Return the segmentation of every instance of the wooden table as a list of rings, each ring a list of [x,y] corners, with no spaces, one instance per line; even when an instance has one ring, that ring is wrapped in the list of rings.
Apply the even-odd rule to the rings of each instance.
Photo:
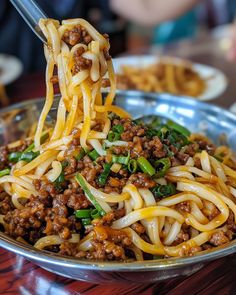
[[[48,294],[64,295],[73,294],[89,295],[94,294],[113,295],[134,294],[141,294],[145,295],[156,294],[160,295],[163,294],[175,295],[180,294],[206,294],[204,295],[217,294],[236,294],[236,254],[213,262],[188,278],[179,278],[153,284],[140,284],[100,285],[76,281],[61,277],[48,272],[29,262],[25,259],[0,248],[0,294],[6,295],[31,294],[41,295]],[[176,55],[188,57],[195,61],[208,64],[215,66],[224,71],[229,81],[229,86],[226,92],[218,98],[211,102],[227,108],[235,101],[236,93],[236,64],[226,62],[225,58],[216,51],[214,46],[209,46],[208,50],[200,50],[193,46],[191,50],[185,44],[184,48],[170,48],[165,51],[169,54],[175,53]],[[43,73],[38,73],[28,76],[23,76],[13,84],[6,88],[12,103],[27,99],[44,96],[45,90],[44,77]]]

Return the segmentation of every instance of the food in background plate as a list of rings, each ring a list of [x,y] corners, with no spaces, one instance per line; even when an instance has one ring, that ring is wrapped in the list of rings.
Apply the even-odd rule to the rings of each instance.
[[[205,91],[206,87],[206,83],[204,79],[196,72],[192,66],[191,62],[180,60],[177,63],[170,59],[164,58],[151,65],[144,66],[122,65],[120,73],[117,73],[117,85],[118,89],[127,90],[139,90],[147,92],[166,92],[179,95],[184,95],[189,96],[196,97],[200,95]]]
[[[132,120],[127,112],[112,104],[115,94],[115,78],[109,51],[109,43],[107,37],[99,34],[89,23],[81,19],[66,20],[61,23],[52,19],[40,20],[40,26],[46,37],[50,46],[45,48],[47,61],[46,80],[47,90],[45,103],[33,137],[31,128],[29,138],[15,142],[0,148],[0,223],[4,232],[21,242],[30,244],[39,249],[79,258],[112,261],[148,260],[163,257],[171,257],[188,256],[200,251],[222,245],[234,239],[236,228],[236,206],[234,200],[236,196],[236,162],[231,150],[226,147],[216,147],[207,138],[192,134],[184,127],[170,121],[163,122],[155,121],[148,125],[136,120]],[[54,95],[53,83],[59,83],[61,93],[56,120],[54,127],[46,126],[46,118],[52,106]],[[101,91],[102,79],[107,71],[111,86],[110,91],[103,102]]]

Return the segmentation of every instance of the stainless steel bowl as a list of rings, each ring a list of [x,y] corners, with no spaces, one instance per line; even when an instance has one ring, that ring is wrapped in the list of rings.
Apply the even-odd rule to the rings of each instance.
[[[3,233],[0,233],[0,246],[17,254],[21,255],[42,267],[53,272],[70,278],[98,283],[111,282],[152,282],[185,275],[190,275],[198,270],[208,263],[213,260],[230,254],[236,252],[236,240],[215,250],[203,252],[192,257],[163,259],[152,261],[124,263],[87,261],[59,256],[53,253],[37,250],[30,246],[22,244],[10,238]],[[116,99],[116,103],[130,112],[134,117],[138,117],[151,114],[165,116],[174,120],[186,126],[193,132],[203,132],[213,140],[217,144],[222,143],[227,144],[232,148],[236,150],[236,116],[218,107],[187,98],[179,97],[166,94],[149,94],[132,91],[126,92],[118,92]],[[43,99],[38,99],[17,104],[8,108],[0,110],[0,145],[24,136],[25,132],[38,119],[43,103]],[[55,117],[57,101],[55,101],[54,107],[47,119],[50,121]]]

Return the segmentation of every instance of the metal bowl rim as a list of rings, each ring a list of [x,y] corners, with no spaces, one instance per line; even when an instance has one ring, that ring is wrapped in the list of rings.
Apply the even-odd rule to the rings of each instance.
[[[81,260],[74,258],[60,256],[54,253],[38,250],[29,245],[25,245],[11,238],[0,231],[0,246],[17,254],[19,254],[31,260],[43,263],[66,267],[75,268],[82,270],[105,271],[131,272],[132,271],[157,271],[163,269],[172,269],[198,263],[204,263],[236,252],[236,239],[228,244],[209,251],[205,251],[190,257],[173,258],[154,260],[148,260],[141,262],[129,262],[125,263],[111,262],[101,262],[97,261]],[[184,104],[195,106],[199,105],[204,109],[210,109],[218,113],[223,111],[224,115],[236,122],[235,115],[217,106],[186,97],[178,96],[178,102],[179,101]],[[140,91],[117,91],[117,95],[130,96],[143,96],[150,99],[159,98],[169,101],[177,97],[177,96],[163,93],[164,94],[150,93],[144,93]],[[0,110],[0,114],[6,112],[10,111],[13,109],[28,106],[26,105],[34,104],[43,100],[43,98],[38,98],[14,104]]]

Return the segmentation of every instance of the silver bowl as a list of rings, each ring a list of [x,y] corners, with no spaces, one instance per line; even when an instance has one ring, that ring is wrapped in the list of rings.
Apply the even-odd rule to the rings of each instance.
[[[17,254],[21,255],[47,270],[64,276],[70,278],[98,283],[110,282],[153,282],[180,276],[190,275],[197,271],[211,261],[216,259],[236,252],[236,240],[229,243],[214,250],[205,251],[192,257],[162,259],[151,261],[124,263],[110,262],[88,261],[60,256],[56,254],[45,251],[39,251],[30,246],[22,244],[12,239],[0,231],[0,246]],[[225,110],[218,107],[187,98],[174,96],[167,94],[151,94],[133,91],[119,91],[116,97],[116,104],[126,109],[136,118],[145,115],[159,115],[168,117],[188,127],[191,131],[204,133],[217,144],[226,143],[232,148],[236,150],[236,116]],[[7,108],[0,110],[0,145],[24,137],[28,129],[38,119],[43,103],[43,99],[37,99],[17,104]],[[57,99],[54,104],[53,109],[48,117],[48,121],[52,121],[55,117],[56,111]]]

